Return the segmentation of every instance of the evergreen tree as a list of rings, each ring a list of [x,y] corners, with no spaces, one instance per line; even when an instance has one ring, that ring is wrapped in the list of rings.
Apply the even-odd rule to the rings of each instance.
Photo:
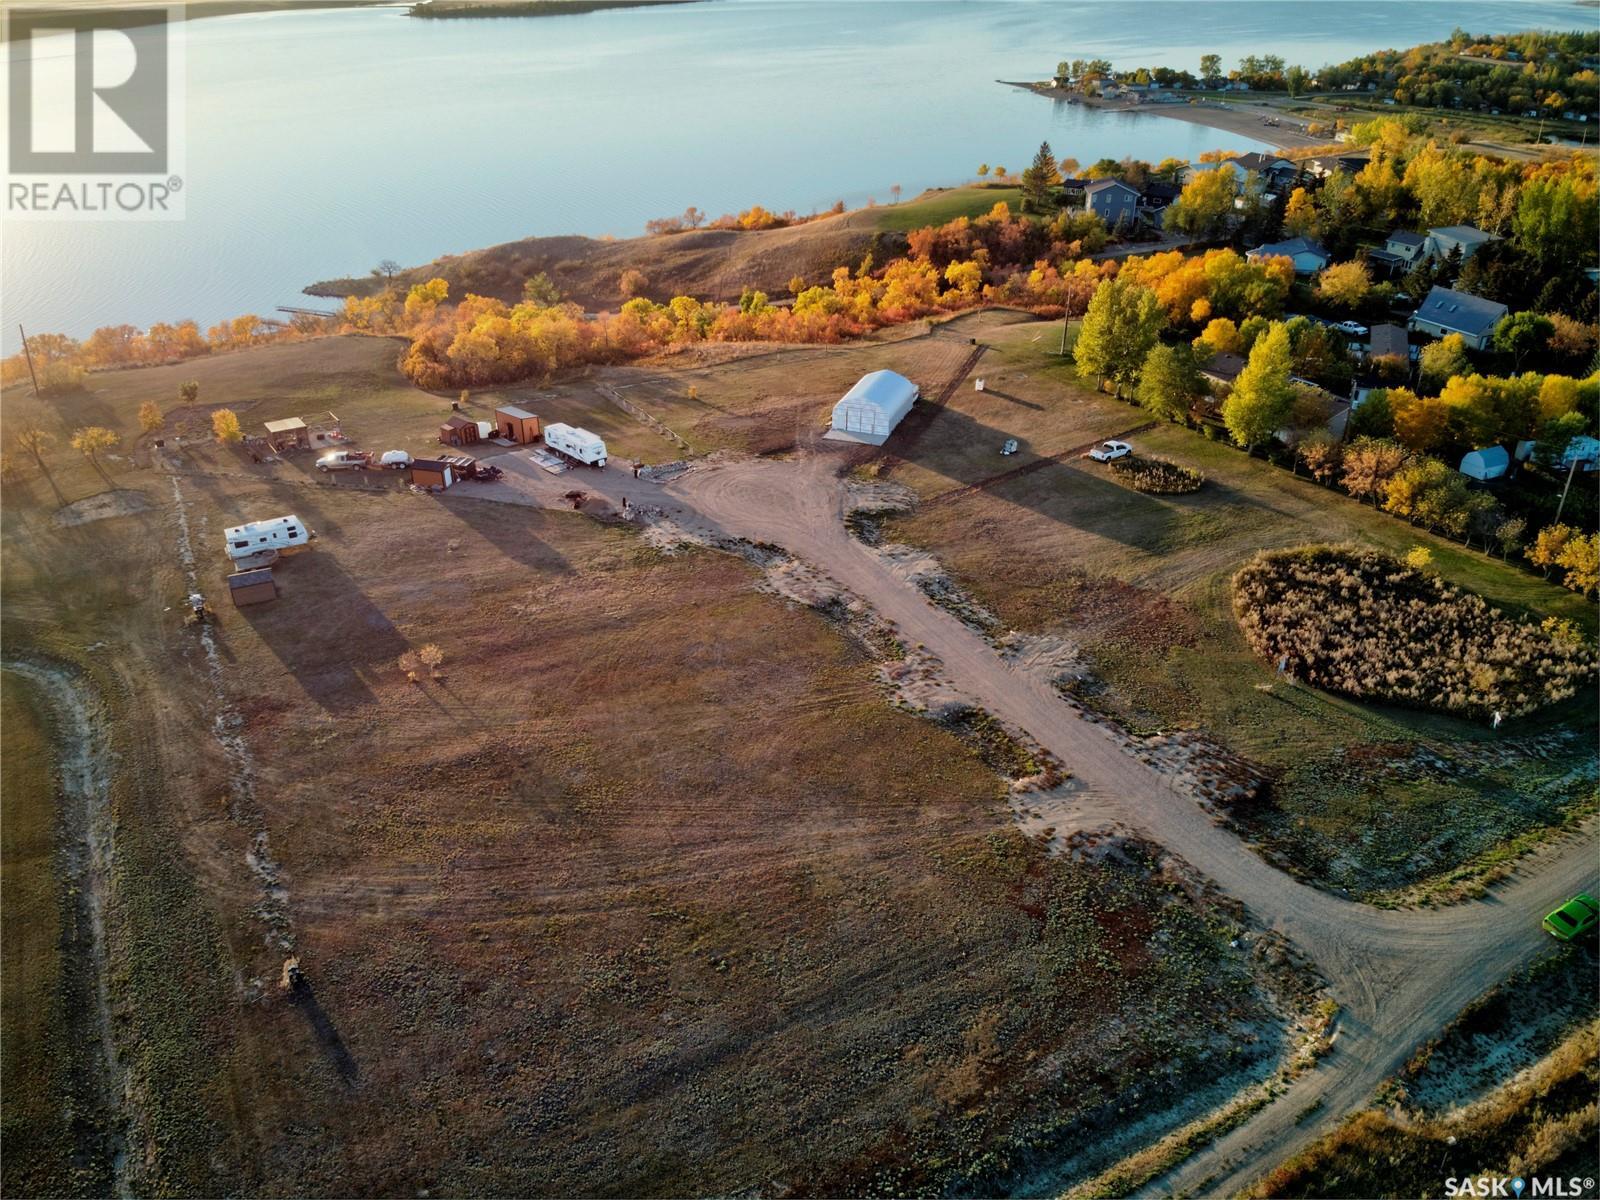
[[[1023,207],[1025,211],[1046,212],[1052,207],[1052,190],[1060,179],[1054,155],[1048,142],[1042,142],[1031,164],[1022,174]]]

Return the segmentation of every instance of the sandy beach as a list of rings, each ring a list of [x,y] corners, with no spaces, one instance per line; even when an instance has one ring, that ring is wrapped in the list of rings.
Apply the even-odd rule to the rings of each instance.
[[[1108,111],[1129,112],[1184,121],[1255,139],[1285,150],[1328,144],[1329,138],[1309,136],[1298,129],[1299,119],[1280,114],[1275,104],[1269,101],[1204,101],[1172,103],[1140,101],[1108,101],[1037,83],[1001,81],[1049,99]],[[1281,120],[1283,124],[1271,125],[1263,123],[1268,115]]]

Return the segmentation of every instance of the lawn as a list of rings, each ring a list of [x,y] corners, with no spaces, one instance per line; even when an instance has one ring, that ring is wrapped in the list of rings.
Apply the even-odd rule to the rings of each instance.
[[[1015,629],[1062,633],[1077,643],[1094,672],[1079,694],[1135,730],[1199,728],[1277,779],[1271,804],[1233,816],[1293,868],[1315,879],[1368,895],[1401,889],[1489,853],[1501,840],[1558,823],[1593,791],[1593,750],[1573,735],[1594,712],[1590,702],[1511,724],[1499,738],[1477,725],[1418,712],[1361,705],[1282,681],[1246,647],[1231,610],[1231,575],[1259,548],[1349,540],[1401,555],[1417,544],[1430,547],[1439,573],[1515,613],[1565,616],[1594,627],[1588,603],[1527,573],[1454,545],[1176,425],[1129,435],[1138,450],[1202,470],[1209,481],[1195,494],[1165,497],[1136,493],[1091,460],[1072,457],[996,481],[979,491],[945,494],[1011,468],[980,450],[1004,435],[1021,436],[1024,448],[1054,453],[1138,426],[1143,413],[1082,386],[1052,352],[1054,328],[1040,323],[994,331],[995,346],[976,371],[1014,400],[1002,419],[977,407],[994,403],[965,388],[910,443],[890,442],[886,473],[932,502],[886,525],[885,536],[935,550],[975,598]]]
[[[912,200],[865,211],[877,229],[902,233],[929,226],[942,225],[958,217],[977,217],[990,211],[996,203],[1005,202],[1014,213],[1019,209],[1022,193],[1019,187],[996,183],[979,183],[928,192]]]

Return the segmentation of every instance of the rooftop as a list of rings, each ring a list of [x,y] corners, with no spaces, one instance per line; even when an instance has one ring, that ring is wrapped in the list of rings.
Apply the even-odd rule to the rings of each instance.
[[[1321,244],[1313,240],[1302,236],[1275,243],[1264,244],[1249,251],[1249,255],[1274,256],[1292,256],[1303,253],[1312,253],[1325,259],[1330,256]]]
[[[1406,230],[1396,230],[1389,233],[1385,239],[1389,242],[1393,242],[1411,246],[1420,246],[1426,243],[1426,235]]]
[[[536,415],[519,407],[510,405],[503,405],[496,408],[496,412],[517,419],[536,419]]]
[[[1458,332],[1481,335],[1491,328],[1509,311],[1504,304],[1470,294],[1439,286],[1434,286],[1414,315],[1415,319]]]
[[[264,427],[269,433],[277,434],[301,431],[307,428],[305,421],[297,417],[264,422]]]
[[[1498,240],[1496,236],[1469,225],[1455,225],[1451,226],[1430,228],[1429,233],[1434,236],[1447,238],[1465,244],[1477,244]]]

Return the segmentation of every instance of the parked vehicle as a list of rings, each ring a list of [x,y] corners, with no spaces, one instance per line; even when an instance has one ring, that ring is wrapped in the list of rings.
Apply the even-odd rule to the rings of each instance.
[[[364,469],[371,466],[371,456],[363,452],[351,450],[334,450],[317,459],[316,468],[323,472]]]
[[[1089,458],[1102,463],[1112,461],[1128,455],[1133,451],[1131,445],[1125,442],[1113,440],[1109,440],[1089,451]]]
[[[604,441],[596,435],[586,430],[561,423],[554,423],[544,426],[544,441],[548,448],[582,464],[603,468],[606,464],[607,453]]]
[[[378,462],[383,468],[399,470],[410,466],[413,460],[412,456],[408,452],[401,450],[391,450],[382,454]]]
[[[1346,320],[1334,324],[1332,328],[1341,333],[1351,337],[1366,337],[1369,331],[1366,326],[1352,320]]]
[[[1559,940],[1573,941],[1593,931],[1600,920],[1600,902],[1587,893],[1580,893],[1542,919],[1543,929]]]
[[[287,554],[305,548],[316,536],[297,516],[289,515],[224,529],[227,556],[238,564],[253,560],[260,556],[270,560],[280,554]]]

